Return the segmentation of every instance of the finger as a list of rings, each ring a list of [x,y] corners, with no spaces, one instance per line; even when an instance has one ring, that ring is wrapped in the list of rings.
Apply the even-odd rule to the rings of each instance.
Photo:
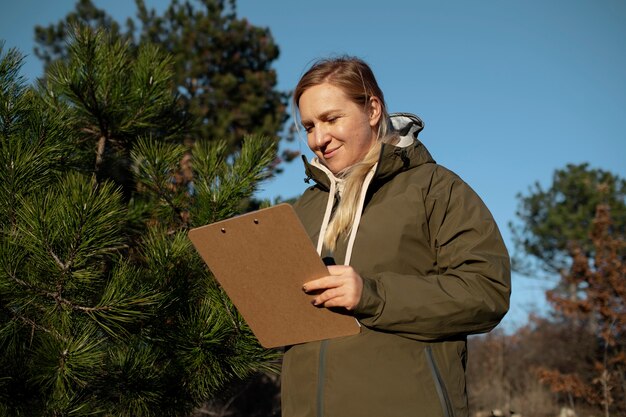
[[[338,286],[326,289],[319,293],[312,291],[308,294],[314,293],[315,297],[312,301],[313,304],[317,306],[330,307],[344,307],[349,310],[354,309],[358,304],[361,298],[362,286],[358,285],[360,281],[355,281],[347,277],[337,277]]]
[[[342,297],[344,293],[338,289],[334,288],[332,289],[328,289],[314,298],[311,303],[317,306],[322,306],[326,307],[328,302],[335,299]]]
[[[331,308],[338,307],[344,308],[348,310],[353,310],[358,303],[358,299],[352,297],[348,294],[340,293],[342,294],[336,293],[320,298],[320,302],[313,304],[319,307]]]
[[[303,286],[303,291],[308,292],[319,290],[329,289],[330,288],[334,288],[341,285],[341,281],[334,276],[328,276],[307,282]]]
[[[346,298],[347,297],[335,297],[331,299],[330,299],[323,304],[323,307],[328,308],[336,308],[340,307],[345,308],[348,310],[352,309],[351,305]]]

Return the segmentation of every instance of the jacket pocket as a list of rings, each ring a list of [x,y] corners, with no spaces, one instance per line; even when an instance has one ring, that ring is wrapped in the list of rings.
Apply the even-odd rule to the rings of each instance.
[[[454,417],[454,413],[453,409],[447,390],[440,372],[438,368],[432,351],[432,348],[429,344],[425,349],[425,354],[428,365],[432,375],[435,386],[441,405],[444,417]]]

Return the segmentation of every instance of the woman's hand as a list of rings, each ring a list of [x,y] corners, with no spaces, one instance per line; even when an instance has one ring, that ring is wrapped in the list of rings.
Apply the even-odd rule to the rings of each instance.
[[[307,293],[317,293],[312,302],[315,306],[326,307],[343,307],[349,310],[353,310],[358,304],[362,295],[363,281],[359,274],[350,266],[338,265],[328,266],[328,270],[331,275],[307,282],[303,286],[303,290]]]

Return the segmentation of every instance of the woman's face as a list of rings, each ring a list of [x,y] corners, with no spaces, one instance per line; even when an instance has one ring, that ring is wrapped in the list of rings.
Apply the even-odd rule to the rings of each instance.
[[[310,148],[320,160],[332,173],[336,174],[362,160],[370,148],[376,141],[377,127],[381,112],[381,103],[377,98],[372,97],[366,108],[350,100],[341,89],[329,83],[324,83],[309,88],[302,94],[299,100],[299,110],[302,124],[307,133],[307,141]]]

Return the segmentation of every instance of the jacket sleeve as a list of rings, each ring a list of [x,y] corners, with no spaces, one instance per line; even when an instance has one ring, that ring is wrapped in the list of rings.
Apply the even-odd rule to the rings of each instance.
[[[414,339],[427,341],[489,331],[497,325],[508,310],[511,289],[510,282],[510,260],[498,228],[490,212],[475,192],[464,182],[445,169],[434,176],[425,200],[432,251],[435,256],[436,267],[432,274],[421,276],[384,272],[363,277],[364,285],[361,300],[355,310],[355,315],[363,325],[378,330],[396,333]]]

